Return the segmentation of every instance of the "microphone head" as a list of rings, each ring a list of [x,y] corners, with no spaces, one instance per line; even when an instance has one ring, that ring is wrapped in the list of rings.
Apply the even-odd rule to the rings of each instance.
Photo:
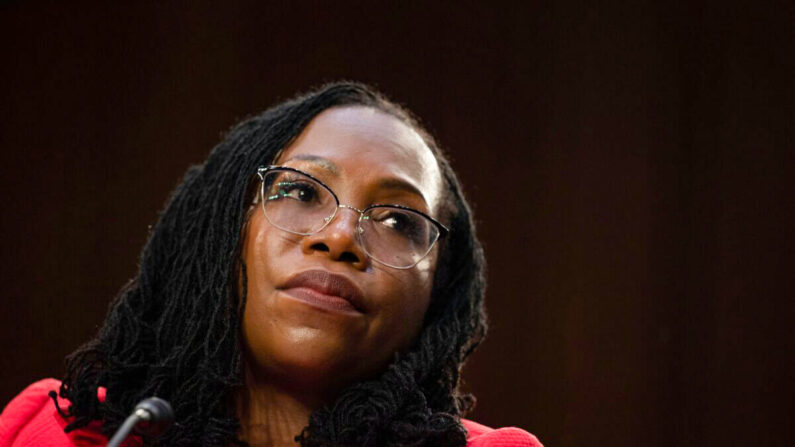
[[[136,413],[140,410],[148,414],[149,418],[143,418],[144,420],[137,425],[137,431],[144,435],[149,436],[156,437],[163,433],[174,422],[174,416],[172,408],[168,402],[157,397],[150,397],[138,403],[135,408]]]

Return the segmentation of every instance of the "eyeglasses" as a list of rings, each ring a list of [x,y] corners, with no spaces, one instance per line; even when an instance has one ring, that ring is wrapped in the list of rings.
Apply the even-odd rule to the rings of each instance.
[[[382,264],[399,269],[408,269],[413,267],[429,253],[438,239],[444,236],[450,231],[435,219],[420,211],[401,205],[373,204],[361,210],[348,205],[341,205],[336,195],[330,188],[314,177],[297,169],[277,166],[259,167],[257,172],[261,180],[261,202],[265,217],[275,227],[294,234],[309,235],[319,232],[331,223],[340,208],[348,208],[358,213],[359,217],[355,231],[356,241],[372,259]]]

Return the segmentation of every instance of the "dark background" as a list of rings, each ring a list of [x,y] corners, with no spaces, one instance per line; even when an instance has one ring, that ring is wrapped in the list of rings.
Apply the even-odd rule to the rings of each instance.
[[[547,446],[794,445],[795,377],[793,370],[793,182],[795,3],[531,2],[498,5],[352,2],[184,3],[38,3],[19,1],[0,5],[0,137],[2,180],[2,294],[0,400],[4,403],[34,379],[62,374],[62,358],[97,331],[110,299],[135,272],[138,253],[167,196],[190,164],[200,162],[234,122],[322,82],[346,78],[370,82],[417,113],[450,154],[475,208],[490,264],[488,303],[492,323],[490,337],[465,369],[466,386],[480,397],[472,418],[488,425],[517,425],[537,434]]]

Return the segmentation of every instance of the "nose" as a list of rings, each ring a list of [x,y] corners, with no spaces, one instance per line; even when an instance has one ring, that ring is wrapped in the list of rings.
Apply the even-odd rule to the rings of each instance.
[[[340,206],[329,224],[320,231],[304,237],[301,243],[301,248],[304,254],[309,255],[319,254],[328,256],[333,261],[350,263],[355,268],[362,270],[366,269],[369,264],[369,258],[357,241],[356,233],[360,214],[355,209],[345,206]]]

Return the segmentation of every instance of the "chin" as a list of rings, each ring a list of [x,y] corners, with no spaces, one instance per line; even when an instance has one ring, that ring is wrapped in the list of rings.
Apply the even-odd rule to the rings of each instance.
[[[287,327],[270,334],[265,338],[259,338],[259,343],[254,343],[249,339],[248,360],[255,375],[262,378],[311,389],[336,389],[356,380],[359,375],[357,371],[363,364],[344,337],[339,337],[322,329],[303,327]]]

